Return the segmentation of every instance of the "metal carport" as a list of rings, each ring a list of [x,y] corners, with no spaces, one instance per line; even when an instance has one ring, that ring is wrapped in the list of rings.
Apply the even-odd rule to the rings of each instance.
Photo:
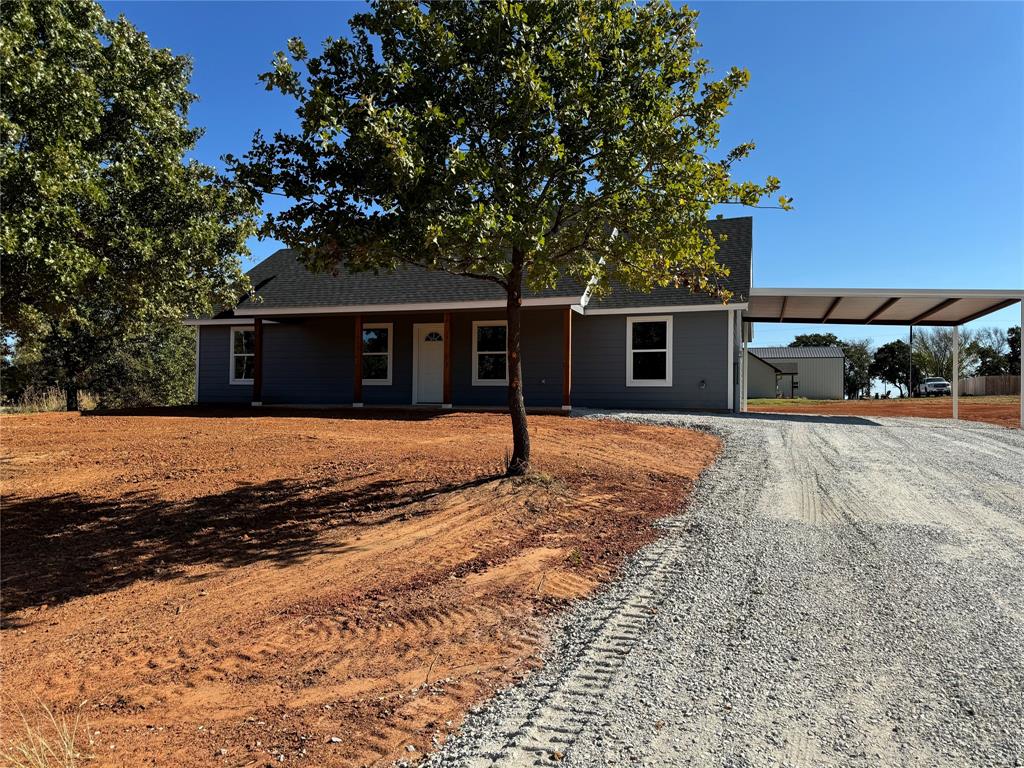
[[[1022,326],[1024,326],[1024,291],[1018,290],[862,289],[799,288],[751,288],[748,306],[742,317],[745,322],[775,322],[870,325],[943,326],[953,328],[955,342],[959,335],[959,326],[1017,303],[1021,303]],[[954,419],[958,419],[959,377],[958,344],[954,343],[952,395]],[[1021,427],[1024,428],[1024,388],[1021,390]],[[1022,373],[1024,373],[1024,351],[1022,351]],[[740,391],[745,392],[745,380]],[[746,377],[745,364],[741,369]]]

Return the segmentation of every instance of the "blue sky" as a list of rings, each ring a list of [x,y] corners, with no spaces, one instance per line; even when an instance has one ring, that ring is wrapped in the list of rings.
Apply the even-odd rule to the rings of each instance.
[[[759,148],[738,170],[745,178],[781,177],[784,193],[795,198],[795,211],[754,210],[754,283],[764,287],[827,287],[1024,288],[1024,3],[945,2],[880,3],[695,3],[701,14],[698,38],[717,73],[735,65],[749,68],[753,79],[723,123],[723,146],[753,139]],[[364,6],[338,2],[103,2],[109,16],[123,13],[157,45],[194,58],[192,89],[201,97],[191,113],[193,123],[207,129],[195,156],[219,167],[222,154],[244,152],[256,128],[269,132],[293,123],[291,102],[264,90],[256,78],[290,36],[302,36],[313,50],[325,36],[345,34],[347,18]],[[758,324],[755,344],[785,344],[798,332],[830,330],[845,338],[872,338],[877,344],[906,335],[906,328]],[[1008,327],[1021,321],[1015,306],[972,324]],[[254,261],[267,256],[279,245],[272,242],[252,243]],[[732,207],[725,214],[740,215],[744,210]]]

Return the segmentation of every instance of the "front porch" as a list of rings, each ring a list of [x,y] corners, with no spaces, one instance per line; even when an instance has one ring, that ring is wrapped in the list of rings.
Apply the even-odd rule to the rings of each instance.
[[[254,405],[365,406],[413,406],[466,409],[503,407],[507,399],[507,329],[502,309],[433,312],[384,312],[239,318],[203,324],[197,336],[197,401],[203,403],[250,403]],[[532,409],[570,410],[572,393],[572,336],[573,310],[568,306],[524,307],[522,317],[523,374],[527,405]]]

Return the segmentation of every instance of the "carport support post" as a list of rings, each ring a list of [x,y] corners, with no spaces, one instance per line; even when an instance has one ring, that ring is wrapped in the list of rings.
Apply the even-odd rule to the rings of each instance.
[[[953,412],[953,419],[958,421],[959,375],[959,330],[958,326],[953,326],[952,346],[953,360],[953,365],[951,389]]]
[[[910,325],[909,329],[908,378],[908,389],[907,394],[908,398],[913,398],[913,379],[912,375],[913,365],[913,325]]]

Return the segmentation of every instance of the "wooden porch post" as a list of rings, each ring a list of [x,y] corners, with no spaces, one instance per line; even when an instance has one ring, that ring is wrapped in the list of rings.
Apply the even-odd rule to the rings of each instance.
[[[256,406],[262,406],[263,351],[263,326],[262,319],[258,317],[254,319],[254,353],[253,362],[254,366],[251,405]]]
[[[356,315],[354,319],[354,362],[353,385],[353,407],[362,407],[362,375],[363,321],[361,315]]]
[[[452,399],[451,372],[451,352],[452,312],[445,312],[443,319],[444,324],[443,333],[443,386],[442,409],[451,409],[453,404]]]
[[[573,310],[569,307],[565,307],[563,318],[563,367],[562,410],[571,411],[571,387],[572,365],[572,320]]]

